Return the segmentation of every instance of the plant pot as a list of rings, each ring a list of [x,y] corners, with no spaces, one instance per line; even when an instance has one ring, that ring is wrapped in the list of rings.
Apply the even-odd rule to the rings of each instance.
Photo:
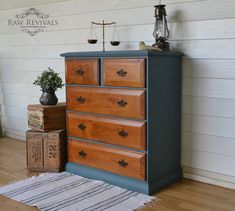
[[[44,91],[41,96],[39,100],[39,102],[43,105],[56,105],[58,101],[58,99],[56,95],[55,96],[55,91],[50,91],[48,92]]]

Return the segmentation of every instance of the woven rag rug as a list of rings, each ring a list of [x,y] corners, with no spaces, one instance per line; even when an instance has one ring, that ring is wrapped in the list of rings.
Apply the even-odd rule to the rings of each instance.
[[[46,173],[4,186],[0,188],[0,194],[15,200],[26,204],[30,206],[35,206],[44,211],[99,211],[103,210],[112,211],[127,211],[134,210],[156,199],[156,198],[128,190],[103,182],[104,181],[90,179],[64,172],[62,173]]]

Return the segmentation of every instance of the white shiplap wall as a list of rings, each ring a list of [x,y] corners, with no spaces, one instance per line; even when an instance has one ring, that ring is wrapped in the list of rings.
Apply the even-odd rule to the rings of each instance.
[[[171,34],[171,43],[172,47],[185,53],[183,61],[183,78],[182,103],[183,107],[182,140],[182,162],[185,177],[229,187],[235,188],[235,49],[235,0],[166,0],[162,3],[166,3]],[[107,46],[107,50],[128,49],[137,49],[139,40],[143,40],[148,43],[153,43],[152,32],[154,21],[153,14],[154,10],[153,5],[158,4],[157,0],[45,0],[35,1],[29,0],[15,1],[0,0],[0,86],[1,124],[6,135],[24,140],[27,127],[27,114],[26,109],[28,104],[37,103],[40,93],[39,88],[33,86],[32,82],[41,71],[49,66],[55,69],[64,77],[64,60],[58,55],[62,52],[100,50],[102,45],[88,45],[86,41],[91,21],[114,21],[118,22],[118,28],[122,43],[117,49]],[[38,8],[60,22],[58,26],[49,28],[44,32],[32,37],[19,31],[16,27],[11,27],[6,24],[8,19],[28,8],[29,6]],[[64,90],[57,92],[61,101],[65,99]],[[111,27],[107,31],[107,37],[111,37]],[[97,34],[101,39],[101,34],[98,28]]]

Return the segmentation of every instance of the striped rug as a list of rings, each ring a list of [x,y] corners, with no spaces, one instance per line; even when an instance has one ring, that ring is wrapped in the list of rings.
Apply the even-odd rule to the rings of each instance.
[[[65,172],[61,173],[46,173],[4,186],[0,188],[0,194],[31,206],[35,206],[44,211],[99,211],[103,210],[112,211],[127,211],[134,210],[155,199],[155,197],[152,197],[115,186],[98,180],[94,180],[75,175]]]

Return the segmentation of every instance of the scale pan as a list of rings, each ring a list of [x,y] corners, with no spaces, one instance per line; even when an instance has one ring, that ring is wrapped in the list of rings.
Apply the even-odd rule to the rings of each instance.
[[[111,45],[116,46],[118,46],[120,43],[120,41],[110,41]]]
[[[97,43],[97,39],[88,39],[88,43],[92,44],[96,44]]]

